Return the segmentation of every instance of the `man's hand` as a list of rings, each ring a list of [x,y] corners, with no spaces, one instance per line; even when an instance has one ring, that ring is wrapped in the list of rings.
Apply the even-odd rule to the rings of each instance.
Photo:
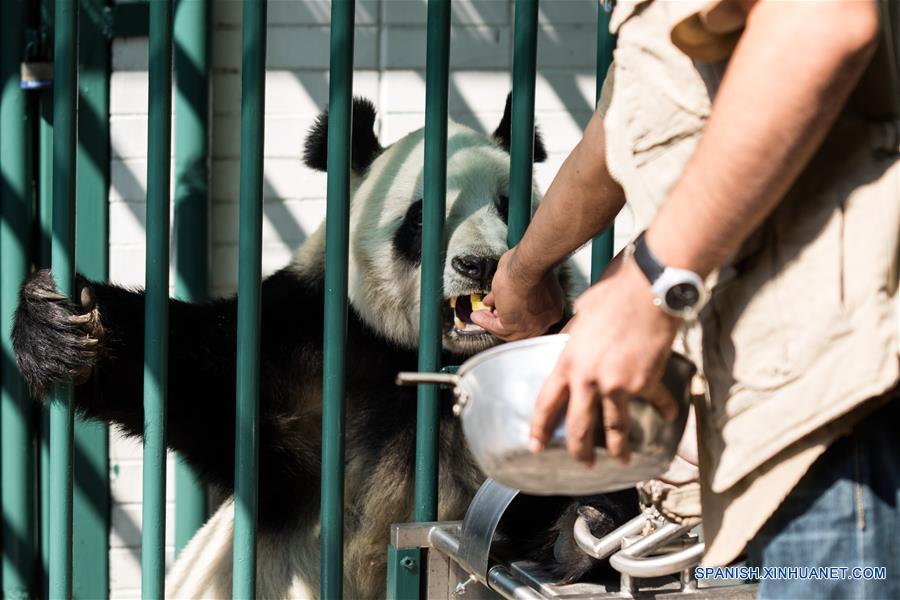
[[[562,411],[566,410],[566,440],[569,453],[577,460],[588,465],[593,463],[595,430],[599,408],[602,403],[606,447],[610,455],[627,463],[630,457],[627,436],[629,425],[628,401],[637,396],[651,402],[668,421],[677,415],[677,405],[661,381],[671,345],[679,326],[679,320],[665,313],[653,303],[649,283],[630,258],[581,296],[576,303],[576,314],[569,328],[570,339],[539,395],[532,418],[530,443],[532,451],[541,451],[558,423]]]
[[[563,291],[553,271],[537,276],[531,274],[517,264],[516,249],[514,248],[501,257],[493,280],[491,293],[483,299],[487,306],[497,309],[492,311],[481,310],[473,312],[471,316],[472,321],[498,337],[507,341],[517,340],[540,335],[562,318],[565,300]]]

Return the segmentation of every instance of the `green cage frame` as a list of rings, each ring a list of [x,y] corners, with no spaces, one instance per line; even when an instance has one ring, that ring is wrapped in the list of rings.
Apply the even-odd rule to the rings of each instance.
[[[108,598],[108,544],[109,524],[108,435],[105,427],[75,421],[71,406],[72,384],[57,386],[49,409],[35,409],[15,366],[9,336],[19,288],[32,266],[52,268],[60,292],[72,296],[76,268],[95,280],[108,278],[109,103],[110,43],[115,36],[150,35],[147,221],[147,294],[145,324],[145,419],[142,554],[142,596],[164,597],[165,449],[170,181],[173,64],[175,89],[175,296],[191,302],[206,298],[208,282],[210,0],[168,0],[110,5],[99,0],[5,0],[0,11],[0,217],[0,404],[3,534],[2,588],[4,597]],[[255,596],[259,387],[259,340],[262,228],[262,188],[267,0],[243,0],[240,192],[238,356],[235,483],[234,598]],[[324,352],[321,532],[321,597],[342,596],[345,336],[347,304],[354,1],[332,0],[331,11],[327,202],[325,345]],[[440,370],[440,309],[443,262],[451,0],[427,0],[425,166],[419,369]],[[509,245],[518,242],[530,220],[538,15],[538,0],[515,0]],[[425,385],[418,389],[414,519],[423,523],[437,518],[437,388]],[[207,493],[181,462],[176,467],[176,553],[206,519]],[[421,549],[387,547],[389,598],[420,597]],[[608,33],[608,13],[598,9],[597,98],[616,43]],[[53,61],[53,86],[21,86],[20,64]],[[591,280],[595,280],[612,256],[612,227],[593,240]],[[94,134],[78,136],[81,124]]]

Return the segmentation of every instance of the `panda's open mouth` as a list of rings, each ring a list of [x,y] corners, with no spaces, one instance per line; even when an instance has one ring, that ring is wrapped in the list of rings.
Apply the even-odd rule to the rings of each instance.
[[[474,311],[488,309],[483,303],[485,293],[477,292],[451,297],[449,300],[450,306],[453,312],[453,331],[460,335],[483,335],[488,333],[485,329],[472,322],[471,316]]]

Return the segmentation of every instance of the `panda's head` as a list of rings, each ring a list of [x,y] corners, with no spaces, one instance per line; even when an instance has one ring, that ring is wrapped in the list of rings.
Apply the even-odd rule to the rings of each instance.
[[[416,130],[384,149],[374,133],[375,110],[370,102],[356,98],[353,108],[353,125],[349,281],[349,296],[352,306],[369,327],[400,346],[414,349],[418,344],[421,265],[422,215],[424,188],[424,129]],[[471,322],[472,303],[489,291],[499,257],[507,250],[507,221],[509,177],[510,103],[508,98],[502,122],[491,137],[453,122],[448,122],[443,280],[443,346],[446,350],[469,355],[500,341]],[[327,114],[322,114],[306,140],[305,164],[320,171],[326,168]],[[544,160],[547,156],[539,136],[535,134],[535,161]],[[541,198],[537,187],[532,188],[533,205]]]

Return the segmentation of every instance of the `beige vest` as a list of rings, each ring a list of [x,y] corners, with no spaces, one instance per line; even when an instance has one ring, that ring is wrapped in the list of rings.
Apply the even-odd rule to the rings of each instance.
[[[686,333],[683,340],[707,379],[708,398],[697,405],[707,565],[732,562],[809,467],[833,439],[847,429],[864,403],[895,388],[900,377],[900,298],[898,294],[898,253],[900,249],[900,119],[897,64],[898,32],[885,17],[885,40],[871,69],[882,69],[873,77],[868,75],[814,159],[775,211],[747,241],[736,258],[716,275],[712,298],[695,329]],[[610,29],[619,36],[613,65],[598,108],[605,111],[608,170],[622,184],[635,217],[635,233],[648,226],[691,157],[711,109],[711,102],[725,68],[725,62],[701,62],[688,56],[709,61],[729,56],[743,26],[741,14],[730,10],[729,2],[644,0],[617,4]]]

